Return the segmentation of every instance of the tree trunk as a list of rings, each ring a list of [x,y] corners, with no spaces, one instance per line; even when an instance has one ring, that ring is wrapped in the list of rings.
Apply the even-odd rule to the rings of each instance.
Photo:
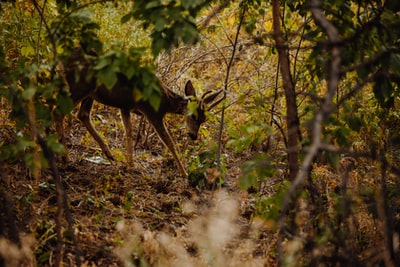
[[[272,0],[273,12],[273,34],[279,56],[280,68],[286,102],[286,110],[287,138],[288,162],[289,174],[288,176],[289,180],[293,180],[296,176],[299,166],[299,147],[300,131],[296,100],[296,96],[293,79],[290,70],[289,49],[283,38],[280,22],[281,22],[280,15],[280,0]]]

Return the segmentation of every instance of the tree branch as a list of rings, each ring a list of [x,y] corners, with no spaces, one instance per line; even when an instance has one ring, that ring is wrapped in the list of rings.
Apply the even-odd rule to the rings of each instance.
[[[212,10],[211,14],[208,15],[200,26],[198,27],[199,31],[207,27],[211,20],[213,18],[218,14],[225,8],[228,6],[231,1],[232,0],[226,0],[219,5],[212,9]]]
[[[232,53],[230,59],[230,60],[227,66],[227,70],[224,85],[223,98],[221,99],[225,99],[227,94],[228,86],[230,71],[234,61],[235,55],[237,48],[238,40],[240,32],[241,27],[244,20],[244,17],[246,12],[246,8],[243,7],[242,12],[240,16],[240,20],[237,29],[234,42],[232,44]],[[219,129],[218,140],[218,146],[216,159],[217,165],[217,169],[220,170],[221,160],[221,144],[223,127],[224,123],[225,109],[225,104],[223,103],[221,115],[221,120]]]

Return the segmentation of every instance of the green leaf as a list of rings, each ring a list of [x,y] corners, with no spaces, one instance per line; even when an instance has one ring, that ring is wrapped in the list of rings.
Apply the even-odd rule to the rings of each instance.
[[[167,20],[161,17],[157,19],[154,26],[154,30],[157,31],[162,31],[168,24]]]
[[[100,70],[111,64],[112,60],[110,57],[101,57],[96,65],[93,69],[96,70]]]
[[[71,18],[78,20],[84,23],[91,23],[94,12],[88,9],[84,9],[79,11],[78,11],[71,14]]]
[[[31,100],[34,96],[36,92],[36,88],[31,88],[33,87],[29,88],[23,91],[21,95],[24,100]]]
[[[340,155],[338,153],[327,151],[326,155],[328,159],[328,161],[333,168],[337,169],[339,165],[340,159]]]
[[[128,80],[131,80],[132,78],[137,72],[136,65],[135,67],[132,63],[131,65],[129,65],[127,69],[125,71],[125,73],[124,73]]]
[[[57,97],[58,109],[60,110],[61,114],[67,114],[71,112],[73,108],[73,102],[70,96],[62,94],[58,94]]]
[[[392,54],[390,61],[390,67],[391,71],[393,71],[395,73],[399,73],[400,71],[400,55],[398,54]]]
[[[250,187],[254,187],[258,188],[260,182],[273,175],[275,173],[275,169],[271,163],[268,155],[259,155],[250,160],[246,162],[241,166],[242,174],[240,178],[239,183],[240,187],[245,190],[249,189]]]
[[[188,9],[195,7],[197,6],[195,5],[197,5],[202,1],[190,0],[183,0],[181,1],[183,8]]]
[[[65,149],[63,145],[59,143],[58,139],[58,135],[54,134],[52,135],[47,135],[46,138],[47,144],[48,146],[54,153],[59,154],[65,153]]]
[[[148,3],[147,3],[145,7],[145,9],[150,9],[155,8],[160,6],[160,1],[152,1]]]
[[[252,175],[246,174],[248,175],[243,175],[239,180],[239,187],[244,190],[246,190],[252,187],[253,187],[257,188],[259,183],[259,182],[256,175]]]
[[[118,80],[118,77],[116,73],[107,69],[107,70],[99,72],[97,76],[100,84],[104,84],[105,85],[107,89],[111,90],[114,87]]]
[[[375,80],[374,86],[373,87],[373,91],[375,96],[379,102],[380,105],[384,108],[389,108],[393,107],[394,102],[393,91],[393,87],[390,81],[386,76],[380,75]]]
[[[30,137],[24,136],[18,138],[18,149],[21,151],[25,150],[27,148],[36,146],[35,145],[35,143]]]
[[[153,55],[158,55],[162,50],[167,48],[170,47],[170,43],[162,37],[160,36],[154,36],[154,35],[152,36],[153,40],[157,40],[158,41],[153,41],[151,46]]]
[[[187,24],[183,27],[182,32],[182,41],[185,43],[191,43],[197,39],[198,35],[198,34],[197,30],[195,26],[190,24]]]
[[[268,221],[268,224],[271,226],[276,227],[278,219],[282,206],[283,200],[290,185],[290,182],[283,180],[285,181],[279,182],[275,185],[273,189],[276,193],[272,196],[262,197],[256,205],[256,213]]]
[[[199,115],[197,113],[198,106],[197,101],[189,101],[187,107],[187,115],[190,116],[195,115],[195,116]]]
[[[121,18],[121,24],[123,24],[127,22],[132,18],[133,18],[133,13],[129,13],[125,15]]]
[[[25,46],[21,48],[21,55],[26,56],[30,56],[35,55],[35,51],[33,47],[29,45],[27,46]]]
[[[149,101],[151,106],[157,111],[159,108],[161,101],[161,97],[159,95],[153,94],[152,97],[150,97]]]
[[[235,128],[228,128],[228,130],[229,136],[235,139],[241,138],[240,137],[240,132]],[[235,140],[230,140],[228,143],[232,141],[233,141]]]
[[[352,116],[348,118],[348,122],[350,129],[356,132],[359,132],[364,123],[363,122],[360,118],[355,116]]]
[[[348,137],[349,133],[349,130],[345,127],[339,127],[335,132],[335,137],[339,145],[346,147],[350,146],[349,145]]]

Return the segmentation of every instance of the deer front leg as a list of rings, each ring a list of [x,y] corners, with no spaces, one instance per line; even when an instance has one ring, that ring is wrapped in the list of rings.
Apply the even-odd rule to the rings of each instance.
[[[181,174],[183,177],[187,178],[188,176],[181,162],[178,157],[175,147],[175,145],[170,135],[168,130],[166,128],[162,119],[154,119],[149,118],[149,120],[158,134],[160,138],[166,147],[169,149],[173,156]]]
[[[92,124],[91,123],[91,111],[93,104],[94,100],[91,98],[85,98],[81,103],[81,105],[78,113],[78,117],[80,121],[84,124],[86,128],[92,136],[97,142],[108,159],[112,160],[114,159],[110,150],[103,140],[94,128]]]
[[[123,122],[125,130],[127,147],[126,150],[127,155],[126,156],[128,164],[129,165],[133,164],[132,163],[132,150],[133,146],[132,135],[132,125],[131,120],[130,111],[125,109],[121,109],[121,115]]]

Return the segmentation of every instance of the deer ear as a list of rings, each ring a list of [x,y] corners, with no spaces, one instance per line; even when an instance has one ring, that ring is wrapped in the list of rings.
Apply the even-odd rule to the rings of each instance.
[[[194,88],[190,80],[188,81],[187,82],[185,86],[185,95],[188,96],[192,96],[196,97],[196,93]]]
[[[203,95],[202,100],[203,98],[202,102],[206,104],[207,104],[215,100],[215,98],[223,92],[223,90],[220,90],[211,94],[208,93],[210,92],[207,92]],[[206,98],[206,94],[210,94],[207,96]]]
[[[219,96],[222,92],[223,94],[223,96],[218,100],[211,104],[208,108],[208,110],[210,110],[214,108],[216,106],[226,98],[226,92],[222,89],[218,91],[209,95],[210,96],[205,97],[205,95],[203,95],[202,105],[209,103],[215,100],[217,96]]]

